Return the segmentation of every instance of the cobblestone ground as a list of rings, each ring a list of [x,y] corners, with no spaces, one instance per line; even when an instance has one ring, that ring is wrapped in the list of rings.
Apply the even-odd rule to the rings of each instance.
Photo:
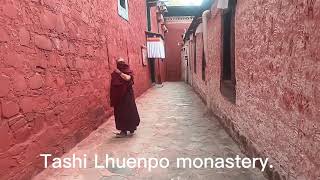
[[[87,154],[87,169],[47,169],[34,178],[34,180],[125,180],[135,180],[139,179],[152,180],[237,180],[261,180],[265,179],[259,169],[223,169],[199,168],[184,169],[176,167],[176,157],[183,157],[198,158],[234,157],[239,154],[242,157],[244,157],[237,146],[220,125],[217,120],[210,116],[207,112],[205,106],[199,98],[188,85],[180,82],[178,83],[165,83],[163,88],[158,88],[154,87],[138,98],[137,103],[141,119],[141,124],[136,134],[132,137],[120,139],[114,138],[113,132],[115,131],[114,120],[113,116],[112,118],[75,147],[67,154],[63,157],[71,157],[73,153],[80,157],[84,154]],[[94,168],[94,153],[103,158],[107,154],[114,158],[166,158],[170,159],[170,167],[165,169],[155,168],[150,172],[144,168],[118,168],[100,169]]]

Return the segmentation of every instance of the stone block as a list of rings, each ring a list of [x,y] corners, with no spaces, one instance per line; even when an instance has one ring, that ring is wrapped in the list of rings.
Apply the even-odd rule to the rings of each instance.
[[[4,75],[0,75],[0,85],[1,83],[0,90],[0,97],[4,97],[5,96],[9,93],[10,89],[10,79],[9,77]]]
[[[44,83],[41,75],[37,73],[29,79],[29,87],[32,89],[40,89],[43,85]]]
[[[5,29],[4,30],[1,26],[0,28],[0,42],[5,42],[9,41],[9,36]]]
[[[53,54],[49,56],[48,61],[48,65],[52,67],[56,67],[60,64],[59,63],[60,56],[55,54]]]
[[[59,42],[62,42],[60,43],[61,47],[61,51],[64,53],[68,53],[69,52],[69,48],[68,41],[67,40],[63,40]]]
[[[15,52],[11,52],[4,58],[4,62],[9,66],[17,68],[22,68],[24,64],[24,62],[23,57],[19,54],[18,54]]]
[[[28,123],[27,122],[24,117],[23,115],[19,115],[14,117],[13,117],[8,120],[8,123],[11,130],[15,131],[24,126]]]
[[[25,28],[21,28],[19,31],[19,34],[20,44],[25,46],[29,45],[30,41],[30,35],[29,31]]]
[[[76,53],[77,53],[76,47],[73,45],[75,44],[69,43],[68,47],[69,51],[69,53],[73,54]]]
[[[58,33],[62,33],[65,32],[65,28],[66,29],[63,17],[63,15],[61,14],[57,16],[56,24],[55,28]]]
[[[25,78],[23,74],[19,74],[17,72],[13,77],[13,86],[15,91],[23,91],[23,90],[27,89],[26,79]]]
[[[53,9],[55,9],[57,5],[57,2],[54,0],[43,0],[43,3],[47,6]]]
[[[50,105],[49,102],[49,97],[43,96],[37,96],[39,97],[34,97],[33,100],[34,105],[33,106],[33,110],[36,112],[42,112],[46,110],[47,108],[51,108],[48,106]]]
[[[80,69],[80,70],[84,68],[85,64],[85,61],[82,59],[81,58],[77,58],[75,63],[75,67],[76,69]]]
[[[39,57],[35,58],[37,59],[33,59],[32,66],[33,64],[33,70],[37,72],[39,71],[39,73],[44,71],[47,67],[48,66],[47,57],[43,56]]]
[[[16,18],[18,14],[18,12],[15,6],[11,4],[7,4],[3,6],[3,13],[7,16],[11,18]]]
[[[11,135],[9,127],[7,123],[0,122],[0,135],[1,139],[0,144],[0,153],[5,151],[9,149],[11,144],[12,144],[13,139],[12,138],[12,133]]]
[[[36,35],[35,38],[35,43],[38,48],[45,50],[51,51],[53,48],[51,40],[45,36],[40,35]]]
[[[58,87],[64,87],[65,85],[65,79],[61,77],[57,77],[56,79]]]
[[[57,18],[56,15],[51,12],[52,11],[45,10],[43,14],[40,15],[40,22],[42,26],[43,27],[49,29],[54,29],[56,25]]]
[[[15,131],[14,131],[13,135],[17,144],[24,142],[29,138],[31,134],[32,128],[26,125],[27,126],[24,126]]]
[[[23,97],[25,98],[21,99],[20,104],[20,106],[22,110],[24,113],[28,113],[32,112],[34,104],[33,99],[32,97]]]
[[[32,132],[34,133],[38,133],[43,127],[45,120],[45,115],[41,114],[37,114],[33,117],[32,121],[29,122],[30,127],[32,128]]]
[[[56,87],[55,78],[50,72],[47,72],[45,78],[45,84],[47,87],[51,87],[52,88]]]
[[[67,62],[64,56],[59,56],[59,63],[61,68],[66,68],[67,66]]]
[[[61,43],[60,39],[56,38],[53,39],[54,46],[56,49],[60,51],[61,49]]]
[[[6,101],[2,102],[2,113],[3,117],[8,118],[12,117],[18,114],[20,109],[18,104],[12,101]]]

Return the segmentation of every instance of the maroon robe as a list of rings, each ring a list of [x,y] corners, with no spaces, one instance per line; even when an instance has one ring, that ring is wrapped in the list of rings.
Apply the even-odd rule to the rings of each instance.
[[[135,101],[133,89],[132,85],[134,84],[133,73],[130,69],[128,65],[124,63],[117,63],[117,67],[121,72],[131,76],[131,79],[128,81],[124,80],[118,73],[114,72],[111,75],[111,85],[110,94],[111,106],[114,107],[114,111],[116,127],[118,130],[125,131],[135,131],[140,122],[140,118],[137,109]]]

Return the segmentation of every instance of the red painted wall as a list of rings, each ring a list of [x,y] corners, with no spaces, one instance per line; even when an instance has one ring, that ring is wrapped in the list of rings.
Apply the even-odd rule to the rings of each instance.
[[[194,34],[196,35],[193,37],[196,38],[196,41],[193,41],[192,49],[191,53],[192,59],[191,57],[192,76],[192,85],[196,91],[205,102],[206,100],[207,89],[205,88],[207,84],[207,81],[202,79],[202,62],[204,45],[203,42],[203,32],[202,32]],[[196,42],[196,59],[194,58],[195,56],[194,46],[194,42]],[[194,67],[194,65],[196,62],[196,67]],[[194,69],[196,68],[196,74],[194,70]],[[202,24],[199,25],[202,26]]]
[[[115,67],[115,59],[120,56],[130,60],[130,64],[137,77],[134,88],[137,96],[144,92],[151,85],[148,67],[143,67],[141,60],[141,45],[145,45],[146,15],[145,10],[146,6],[145,1],[129,0],[129,21],[122,19],[117,13],[117,1],[95,1],[89,2],[84,0],[74,1],[37,0],[27,1],[14,0],[10,1],[1,1],[0,12],[0,107],[0,179],[29,179],[42,169],[42,160],[38,155],[45,152],[61,156],[95,129],[111,115],[112,110],[109,106],[109,92],[110,74]]]
[[[168,32],[165,37],[165,42],[166,56],[165,60],[167,69],[166,70],[166,77],[167,81],[180,81],[181,79],[181,48],[183,47],[178,45],[179,42],[183,42],[182,38],[182,34],[183,34],[185,29],[187,29],[190,24],[188,23],[182,23],[176,22],[178,23],[169,23],[167,24]]]
[[[236,55],[235,63],[236,67],[236,104],[232,103],[222,96],[220,90],[221,56],[221,12],[214,7],[212,8],[211,17],[208,23],[209,29],[209,59],[207,63],[207,85],[198,86],[206,93],[204,97],[215,114],[222,118],[231,129],[241,137],[243,146],[254,146],[258,151],[259,156],[271,158],[270,162],[277,170],[282,178],[291,179],[317,179],[320,175],[320,150],[320,140],[319,136],[320,128],[320,103],[319,98],[320,90],[320,63],[319,59],[320,45],[320,34],[318,30],[320,26],[320,2],[312,1],[279,1],[275,2],[269,1],[261,2],[257,0],[250,1],[238,0],[236,16]],[[257,157],[252,151],[247,153]],[[272,174],[274,179],[280,176]]]

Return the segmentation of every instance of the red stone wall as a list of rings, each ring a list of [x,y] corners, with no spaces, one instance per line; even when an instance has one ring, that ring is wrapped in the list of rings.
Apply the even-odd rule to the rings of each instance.
[[[167,69],[166,76],[168,81],[181,81],[181,50],[182,46],[177,44],[183,41],[182,38],[182,33],[183,35],[185,29],[187,29],[190,24],[191,23],[182,23],[178,22],[176,23],[169,23],[167,24],[168,32],[165,37],[166,47],[166,56],[165,60],[167,64]]]
[[[135,91],[137,96],[150,87],[149,67],[142,67],[141,52],[141,45],[145,45],[146,16],[145,7],[145,1],[134,0],[129,2],[129,21],[122,19],[117,13],[117,1],[87,1],[83,0],[73,1],[37,0],[28,1],[14,0],[1,0],[0,12],[0,115],[0,179],[29,179],[42,169],[42,160],[39,156],[40,153],[50,153],[60,155],[69,150],[107,119],[112,112],[109,106],[109,88],[110,74],[115,67],[115,59],[121,56],[128,60],[136,74]]]
[[[319,134],[320,130],[320,103],[319,98],[320,90],[320,62],[319,58],[320,46],[320,34],[318,30],[320,26],[320,1],[250,1],[238,0],[236,16],[236,40],[235,44],[236,50],[236,103],[234,104],[221,95],[220,88],[221,58],[221,12],[214,7],[212,9],[212,15],[208,23],[209,29],[209,59],[207,63],[207,71],[208,85],[202,89],[208,88],[207,99],[208,105],[229,127],[238,136],[243,147],[253,146],[257,153],[247,152],[252,155],[272,158],[270,162],[280,174],[271,174],[275,180],[279,177],[290,179],[317,179],[320,175],[320,138]]]
[[[191,51],[192,61],[191,60],[192,72],[192,85],[197,93],[198,93],[203,100],[206,101],[207,89],[207,81],[202,79],[202,66],[203,50],[204,46],[203,41],[203,32],[199,32],[201,33],[196,33],[196,37],[195,35],[196,41],[196,60],[194,59],[195,55],[194,48],[194,42],[193,40],[193,45],[192,47],[193,51]],[[194,67],[194,60],[196,64],[196,67]],[[194,68],[196,68],[196,72],[195,74]],[[202,26],[202,24],[199,25]]]

